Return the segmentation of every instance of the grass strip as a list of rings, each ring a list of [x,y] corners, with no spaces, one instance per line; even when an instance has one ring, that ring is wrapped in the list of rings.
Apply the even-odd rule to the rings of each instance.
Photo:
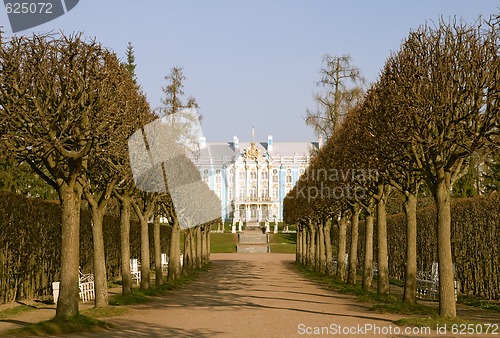
[[[7,331],[5,334],[8,336],[30,336],[35,335],[39,336],[46,335],[57,335],[73,333],[94,331],[100,329],[108,329],[112,328],[111,324],[105,322],[85,315],[80,314],[73,317],[61,319],[53,319],[33,324],[30,324],[22,328]]]
[[[32,311],[36,309],[37,308],[25,305],[19,305],[0,311],[0,319],[4,319],[13,317],[18,315],[22,313]]]

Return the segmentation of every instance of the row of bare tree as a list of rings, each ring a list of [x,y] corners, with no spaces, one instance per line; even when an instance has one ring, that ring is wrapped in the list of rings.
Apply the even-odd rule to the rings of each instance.
[[[416,237],[417,222],[416,213],[418,187],[424,183],[433,195],[436,206],[438,249],[440,315],[456,317],[454,293],[451,240],[450,194],[453,182],[466,172],[471,155],[480,151],[493,153],[499,149],[499,86],[500,74],[499,39],[500,23],[498,17],[469,24],[454,20],[424,25],[409,34],[402,44],[400,50],[390,55],[376,83],[372,84],[362,100],[349,110],[342,123],[335,127],[332,135],[314,157],[308,169],[285,199],[285,217],[287,222],[298,224],[297,243],[297,260],[349,283],[356,284],[358,228],[360,212],[365,216],[366,228],[364,261],[361,265],[363,273],[363,288],[371,288],[373,265],[373,223],[377,221],[377,266],[378,270],[377,291],[382,294],[389,292],[386,212],[387,199],[392,190],[397,189],[405,196],[404,207],[407,229],[406,243],[400,243],[402,250],[406,250],[406,264],[404,302],[415,303],[417,262]],[[330,234],[332,225],[339,228],[337,260],[337,270],[333,271]],[[349,260],[346,272],[346,228],[350,220],[351,238]]]
[[[123,64],[116,54],[95,41],[84,38],[82,34],[53,35],[14,36],[7,40],[0,38],[0,150],[14,154],[18,161],[28,163],[33,170],[58,192],[62,213],[62,231],[60,292],[56,317],[70,317],[78,314],[79,285],[79,228],[82,197],[87,200],[92,211],[96,307],[108,307],[107,284],[102,227],[104,214],[111,198],[115,197],[121,204],[121,241],[123,294],[131,293],[129,234],[131,211],[134,210],[141,223],[142,288],[148,288],[150,275],[148,221],[154,217],[165,216],[173,228],[169,280],[178,278],[181,273],[179,261],[180,229],[169,193],[146,193],[137,190],[131,170],[127,148],[127,140],[134,132],[158,117],[150,109],[145,96],[137,85],[130,65]],[[186,231],[187,251],[184,271],[208,261],[209,237],[209,224]],[[172,108],[167,114],[173,114],[177,111]],[[156,266],[162,260],[156,257]],[[155,225],[155,233],[160,229]],[[191,105],[197,104],[190,99]]]

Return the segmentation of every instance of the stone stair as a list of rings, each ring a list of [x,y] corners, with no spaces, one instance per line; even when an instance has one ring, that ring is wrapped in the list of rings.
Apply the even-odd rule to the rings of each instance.
[[[257,221],[257,226],[250,226],[247,224],[244,232],[239,234],[238,233],[238,238],[237,253],[269,253],[270,249],[268,235],[263,233],[259,227]]]

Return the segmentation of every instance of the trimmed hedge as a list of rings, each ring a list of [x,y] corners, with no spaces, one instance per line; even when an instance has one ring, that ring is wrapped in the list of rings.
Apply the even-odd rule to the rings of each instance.
[[[500,300],[500,195],[497,191],[490,194],[468,198],[453,199],[451,204],[452,230],[452,254],[455,265],[455,278],[460,282],[461,292],[493,300]],[[436,209],[433,205],[417,210],[417,270],[422,271],[430,271],[433,262],[437,262]],[[389,274],[391,278],[404,280],[404,275],[406,259],[406,226],[404,214],[396,214],[387,217],[389,260]],[[359,232],[358,262],[361,269],[364,255],[364,221],[360,221]],[[374,236],[374,262],[376,262],[377,247],[376,236]],[[374,229],[374,235],[377,230],[375,220]]]
[[[59,280],[61,236],[61,210],[58,203],[32,198],[27,198],[16,194],[0,192],[0,302],[8,302],[17,300],[34,298],[52,294],[52,282]],[[107,214],[104,219],[103,230],[104,234],[107,277],[111,280],[121,275],[120,241],[120,221],[119,216]],[[81,271],[87,273],[92,272],[92,243],[91,214],[89,210],[83,208],[81,212],[80,237],[80,261]],[[140,257],[140,223],[132,219],[130,232],[131,252],[131,257]],[[162,252],[168,252],[170,237],[170,228],[162,225],[161,232]],[[153,230],[150,226],[150,243],[151,261],[154,262],[153,244],[152,235]]]

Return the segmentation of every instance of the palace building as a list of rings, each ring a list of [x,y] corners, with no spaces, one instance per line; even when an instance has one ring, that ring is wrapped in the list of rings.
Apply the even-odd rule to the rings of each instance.
[[[267,142],[240,142],[235,135],[233,142],[206,142],[206,137],[200,137],[199,142],[200,155],[194,162],[200,170],[201,178],[217,195],[221,199],[222,215],[223,221],[248,222],[281,221],[283,217],[283,200],[287,193],[292,189],[299,177],[305,170],[309,163],[311,151],[320,147],[321,140],[317,142],[273,142],[272,136],[268,136]],[[252,140],[254,134],[252,129]]]

